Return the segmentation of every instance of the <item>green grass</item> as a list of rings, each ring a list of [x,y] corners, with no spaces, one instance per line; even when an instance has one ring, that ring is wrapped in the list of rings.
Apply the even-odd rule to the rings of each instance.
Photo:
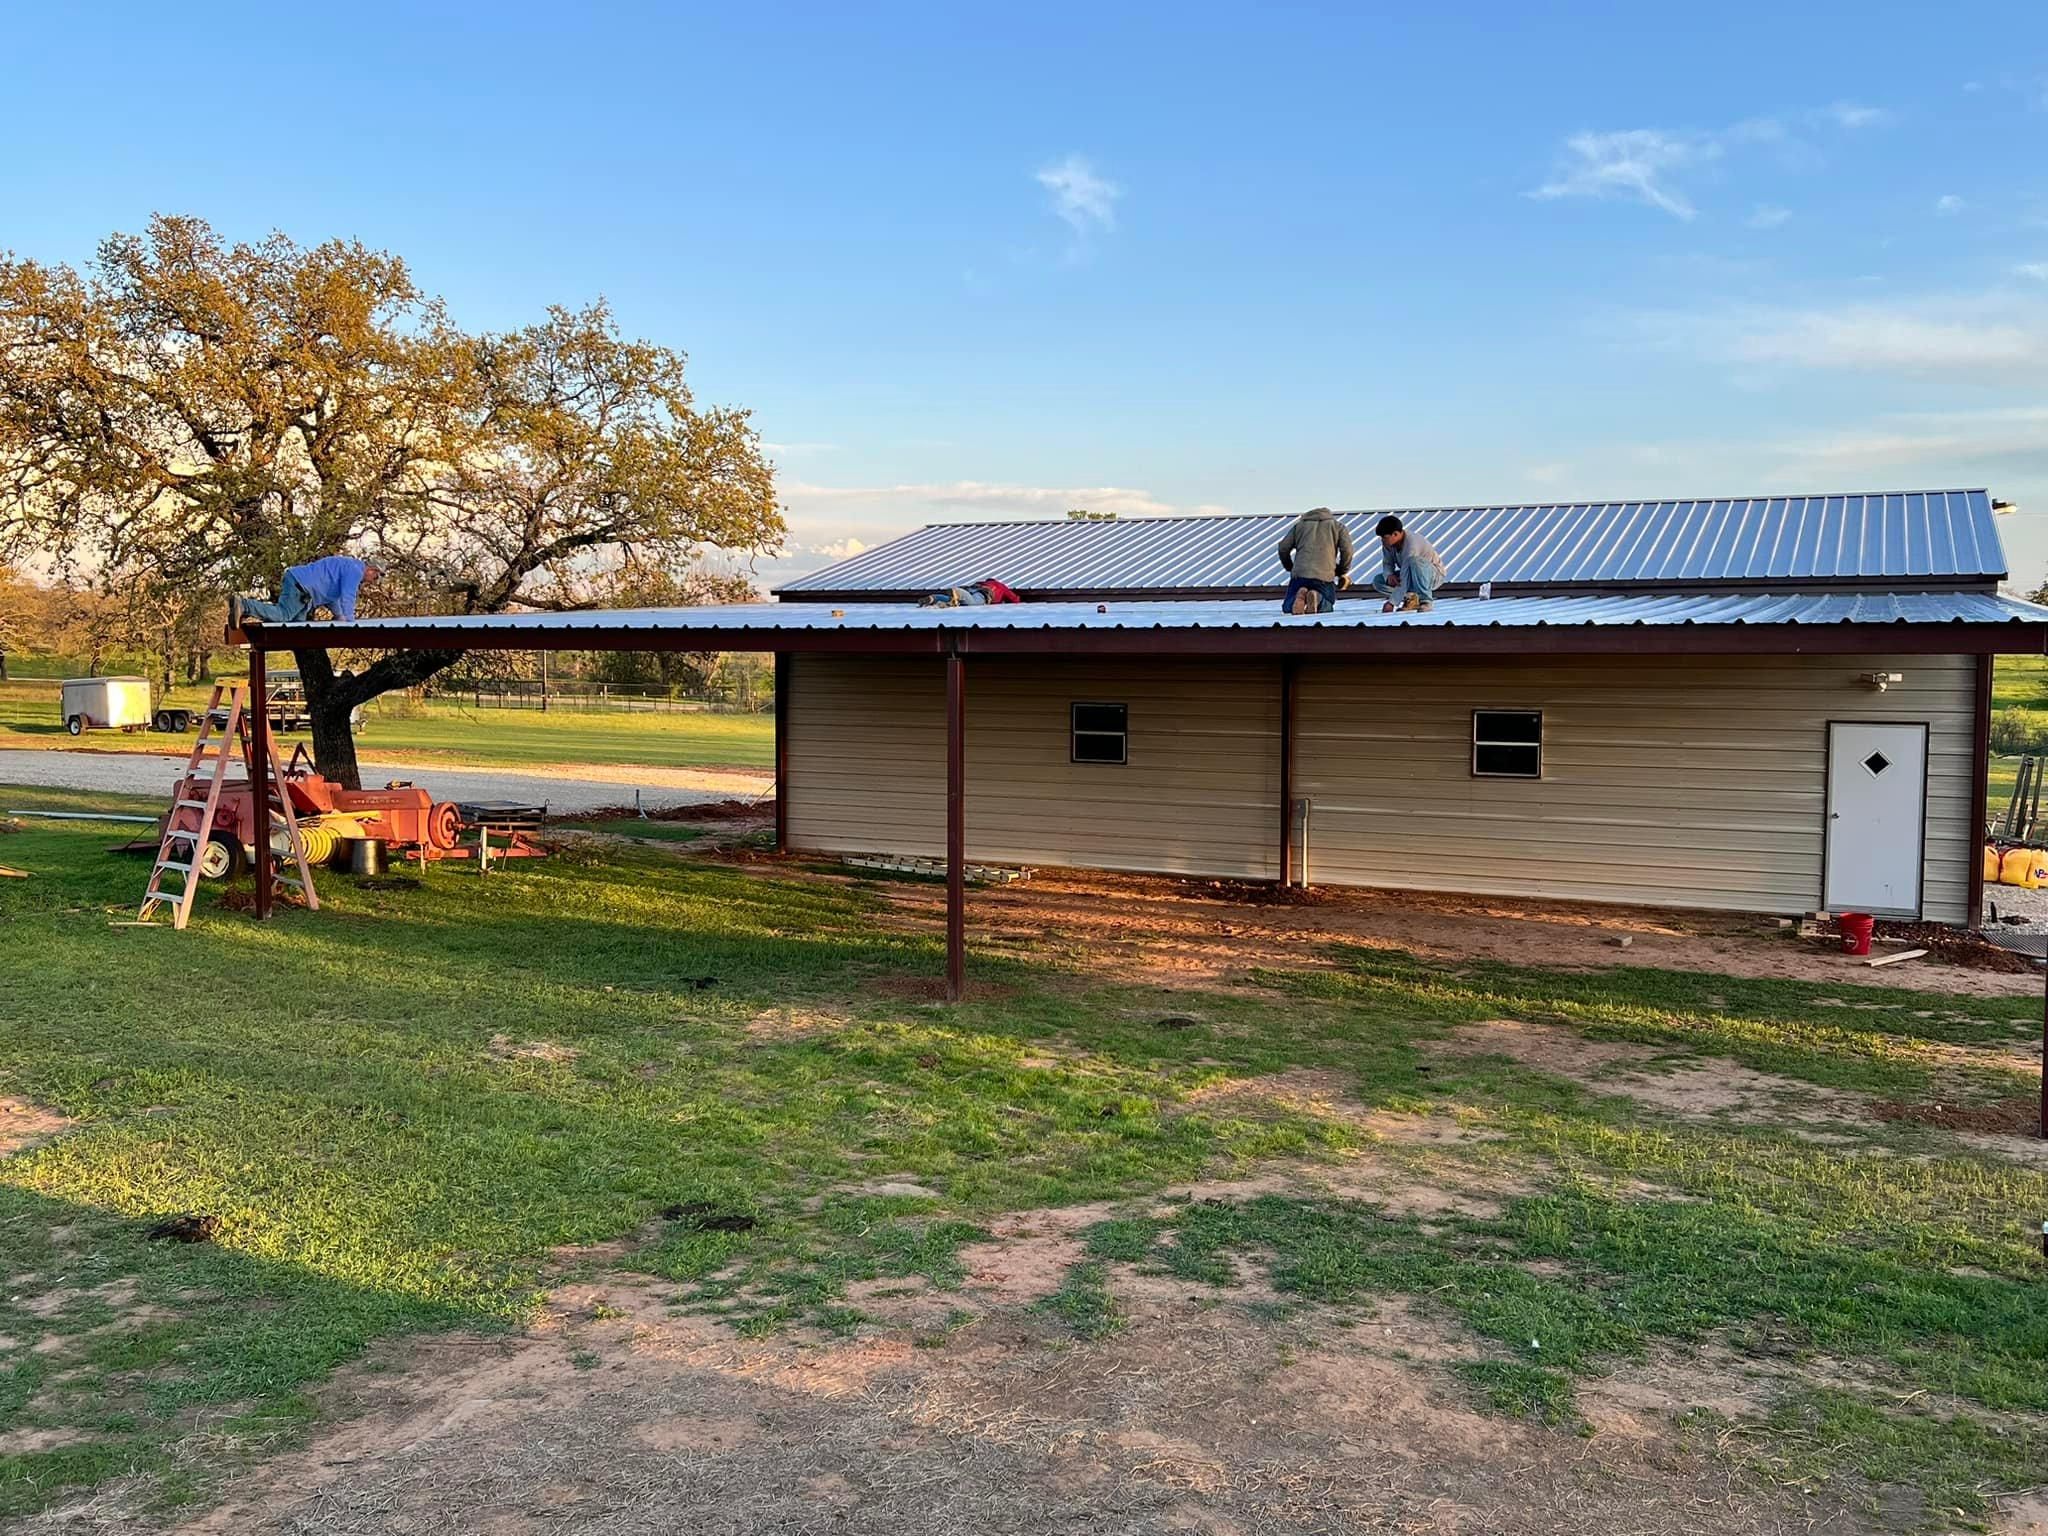
[[[2048,656],[2005,655],[1997,657],[1993,680],[1993,710],[1997,711],[2012,708],[2048,709]]]
[[[700,840],[707,834],[704,827],[677,822],[636,817],[620,817],[585,823],[588,829],[633,838],[664,842],[684,843]]]
[[[762,768],[773,762],[773,716],[690,711],[663,713],[474,709],[458,702],[382,700],[368,708],[358,750],[364,758],[428,764],[534,766],[566,763],[633,766]],[[64,748],[82,745],[99,751],[170,752],[189,747],[192,737],[96,730],[75,741],[63,730],[54,680],[25,680],[0,684],[0,748]],[[167,702],[198,709],[208,700],[209,688],[177,688]],[[289,735],[279,738],[287,745],[300,738]]]
[[[865,1280],[961,1288],[961,1251],[1000,1213],[1088,1200],[1146,1200],[1089,1232],[1085,1256],[1041,1310],[1042,1326],[1082,1343],[1118,1328],[1116,1267],[1162,1268],[1228,1301],[1242,1257],[1265,1266],[1287,1306],[1236,1307],[1219,1326],[1270,1328],[1302,1306],[1363,1309],[1396,1294],[1449,1313],[1484,1347],[1462,1375],[1478,1403],[1569,1429],[1577,1380],[1644,1353],[1717,1339],[1773,1357],[1823,1352],[1887,1385],[1786,1406],[1824,1429],[1874,1415],[1854,1444],[1800,1440],[1798,1475],[1878,1475],[1965,1508],[2048,1450],[2048,1328],[2030,1227],[2048,1207],[2048,1178],[1968,1152],[1938,1132],[1871,1123],[1849,1147],[1814,1146],[1776,1125],[1684,1123],[1497,1057],[1444,1051],[1455,1024],[1507,1014],[1652,1046],[1670,1064],[1716,1054],[1826,1089],[1996,1097],[2023,1082],[2018,1064],[1958,1069],[1946,1052],[2018,1041],[2039,1028],[2037,999],[1936,1001],[1908,992],[1632,970],[1552,972],[1341,951],[1337,970],[1264,977],[1281,995],[1110,985],[1032,951],[974,958],[1001,993],[950,1010],[896,998],[893,981],[939,971],[936,941],[894,928],[875,889],[748,873],[623,844],[500,869],[435,868],[415,891],[322,880],[323,911],[258,924],[203,903],[187,933],[109,927],[133,909],[145,864],[105,851],[123,833],[104,824],[56,821],[0,836],[0,860],[32,874],[0,885],[0,1087],[77,1117],[72,1133],[0,1164],[0,1333],[20,1342],[0,1368],[0,1427],[76,1430],[85,1443],[0,1459],[0,1519],[134,1472],[166,1499],[204,1495],[211,1467],[304,1432],[317,1384],[376,1340],[428,1329],[517,1327],[561,1267],[550,1250],[647,1233],[633,1263],[744,1332],[860,1326],[847,1288]],[[1454,1113],[1493,1138],[1411,1155],[1517,1191],[1496,1218],[1422,1222],[1355,1201],[1281,1197],[1151,1206],[1170,1184],[1278,1158],[1325,1160],[1365,1146],[1372,1133],[1346,1114],[1192,1100],[1205,1086],[1298,1067],[1338,1073],[1362,1104]],[[149,1223],[182,1210],[221,1218],[213,1244],[149,1242]],[[0,805],[126,805],[117,797],[0,788]],[[932,1195],[864,1193],[881,1170]],[[1971,1461],[1982,1436],[2005,1436],[2013,1456]],[[1902,1409],[1898,1395],[1940,1393],[1940,1415]],[[964,1302],[933,1347],[973,1319]]]

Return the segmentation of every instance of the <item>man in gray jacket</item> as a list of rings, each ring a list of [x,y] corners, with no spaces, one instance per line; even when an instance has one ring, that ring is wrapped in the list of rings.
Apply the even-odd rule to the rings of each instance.
[[[1302,513],[1278,547],[1279,561],[1291,575],[1283,601],[1283,612],[1307,614],[1333,610],[1339,586],[1348,586],[1354,546],[1348,529],[1324,506]]]

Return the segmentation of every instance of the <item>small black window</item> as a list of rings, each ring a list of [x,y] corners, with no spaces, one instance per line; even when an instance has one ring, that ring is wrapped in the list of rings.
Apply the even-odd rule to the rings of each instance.
[[[1542,715],[1540,711],[1515,710],[1480,710],[1473,713],[1472,770],[1473,776],[1541,779],[1542,775]]]
[[[1127,762],[1128,710],[1124,704],[1076,703],[1071,706],[1071,760],[1077,763],[1123,764]]]

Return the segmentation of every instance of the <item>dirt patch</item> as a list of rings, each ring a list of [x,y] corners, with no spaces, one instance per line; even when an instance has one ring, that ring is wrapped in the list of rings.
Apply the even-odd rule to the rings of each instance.
[[[1319,888],[1307,899],[1275,900],[1269,887],[1037,867],[1031,882],[973,890],[969,903],[970,932],[976,944],[1054,949],[1083,969],[1118,979],[1241,989],[1253,968],[1327,965],[1334,943],[1404,951],[1428,958],[1571,968],[1650,967],[1895,987],[1932,993],[2005,996],[2039,991],[2040,977],[1972,969],[1937,956],[1874,974],[1858,959],[1794,938],[1772,918],[1406,891]],[[890,917],[922,932],[943,925],[944,888],[919,881],[888,887]],[[762,878],[827,879],[775,860],[746,860]]]
[[[1936,923],[1881,920],[1874,925],[1874,936],[1900,940],[1906,946],[1928,948],[1942,960],[1957,966],[1994,973],[2030,976],[2038,980],[2042,974],[2039,965],[2027,957],[1994,944],[1978,934]],[[1885,980],[1895,973],[1895,968],[1887,966]]]
[[[759,1011],[746,1025],[745,1032],[750,1039],[767,1042],[802,1040],[841,1031],[854,1021],[847,1015],[833,1010],[798,1007],[777,1007]]]
[[[1207,1112],[1253,1117],[1286,1112],[1364,1123],[1373,1113],[1351,1095],[1352,1077],[1342,1072],[1294,1067],[1283,1072],[1246,1078],[1220,1080],[1193,1090],[1182,1099],[1182,1105]]]
[[[1094,1533],[1339,1531],[1556,1536],[1596,1529],[1666,1534],[1867,1530],[1864,1514],[1778,1493],[1655,1432],[1660,1404],[1642,1404],[1643,1432],[1582,1437],[1485,1414],[1448,1367],[1483,1351],[1425,1302],[1389,1302],[1351,1328],[1323,1319],[1217,1326],[1212,1287],[1119,1288],[1130,1314],[1122,1333],[1085,1345],[1028,1309],[1002,1309],[961,1332],[928,1338],[740,1339],[710,1318],[671,1315],[664,1288],[642,1277],[615,1277],[603,1313],[563,1295],[529,1334],[509,1341],[447,1336],[420,1340],[341,1375],[321,1396],[334,1428],[240,1480],[228,1505],[182,1528],[199,1533],[602,1530],[612,1536],[673,1531],[679,1509],[703,1531],[844,1531],[869,1536],[952,1536],[956,1531]],[[1010,1244],[1069,1239],[1108,1208],[1076,1207],[1011,1219]],[[954,1303],[913,1283],[863,1289],[860,1305]]]
[[[517,1042],[502,1034],[493,1034],[487,1049],[490,1055],[497,1060],[534,1060],[554,1064],[562,1064],[576,1060],[582,1054],[579,1048],[545,1040]]]
[[[1986,1104],[1965,1105],[1934,1102],[1879,1101],[1870,1106],[1872,1115],[1880,1121],[1910,1123],[1981,1134],[2036,1137],[2040,1131],[2041,1101],[2036,1094],[2009,1097]]]
[[[889,975],[874,978],[866,984],[874,993],[889,997],[923,1003],[942,1003],[948,1001],[944,978]],[[997,1002],[1011,1000],[1017,996],[1017,988],[1010,985],[969,980],[966,986],[965,1002]]]
[[[1635,1043],[1589,1040],[1562,1026],[1501,1019],[1456,1027],[1444,1041],[1452,1051],[1505,1056],[1525,1066],[1569,1079],[1599,1093],[1625,1096],[1649,1107],[1688,1116],[1730,1115],[1745,1119],[1851,1123],[1861,1118],[1862,1099],[1718,1059],[1687,1058],[1665,1070],[1646,1070],[1652,1063],[1671,1058],[1671,1053]]]
[[[1059,1290],[1071,1268],[1084,1258],[1084,1234],[1088,1228],[1117,1214],[1120,1207],[1112,1203],[1091,1203],[1004,1215],[986,1223],[990,1241],[964,1246],[957,1257],[968,1273],[967,1290],[990,1302],[1014,1306],[1035,1302]]]
[[[1596,1433],[1647,1441],[1667,1434],[1678,1416],[1702,1408],[1732,1420],[1752,1419],[1766,1412],[1783,1381],[1761,1374],[1726,1349],[1710,1345],[1696,1352],[1656,1351],[1646,1360],[1625,1366],[1608,1377],[1580,1382],[1578,1393],[1580,1412]]]
[[[69,1130],[76,1123],[62,1114],[18,1097],[0,1095],[0,1157],[10,1156],[38,1145]]]
[[[15,1301],[18,1307],[33,1316],[46,1319],[58,1316],[80,1301],[98,1302],[120,1313],[135,1306],[139,1283],[134,1279],[125,1277],[88,1288],[65,1286],[57,1286]]]
[[[2001,1501],[1988,1526],[1990,1536],[2048,1536],[2048,1494],[2036,1492]]]
[[[649,821],[686,824],[732,822],[736,821],[773,823],[777,805],[773,796],[757,799],[729,799],[672,806],[645,811],[644,816]],[[586,809],[551,817],[551,824],[573,825],[641,818],[643,812],[630,804]]]
[[[66,1428],[22,1428],[0,1433],[0,1455],[23,1455],[54,1450],[87,1442],[91,1437],[83,1431]]]

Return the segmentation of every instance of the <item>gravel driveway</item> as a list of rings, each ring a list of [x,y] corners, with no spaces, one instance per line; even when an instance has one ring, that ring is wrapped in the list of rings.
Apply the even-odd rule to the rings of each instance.
[[[554,812],[573,812],[636,802],[654,808],[762,795],[773,785],[766,773],[711,769],[610,769],[593,769],[571,776],[552,769],[422,767],[366,761],[360,765],[364,784],[380,784],[391,779],[409,779],[427,788],[436,798],[463,801],[500,800],[543,802]],[[168,796],[184,760],[150,754],[0,749],[0,783]]]

